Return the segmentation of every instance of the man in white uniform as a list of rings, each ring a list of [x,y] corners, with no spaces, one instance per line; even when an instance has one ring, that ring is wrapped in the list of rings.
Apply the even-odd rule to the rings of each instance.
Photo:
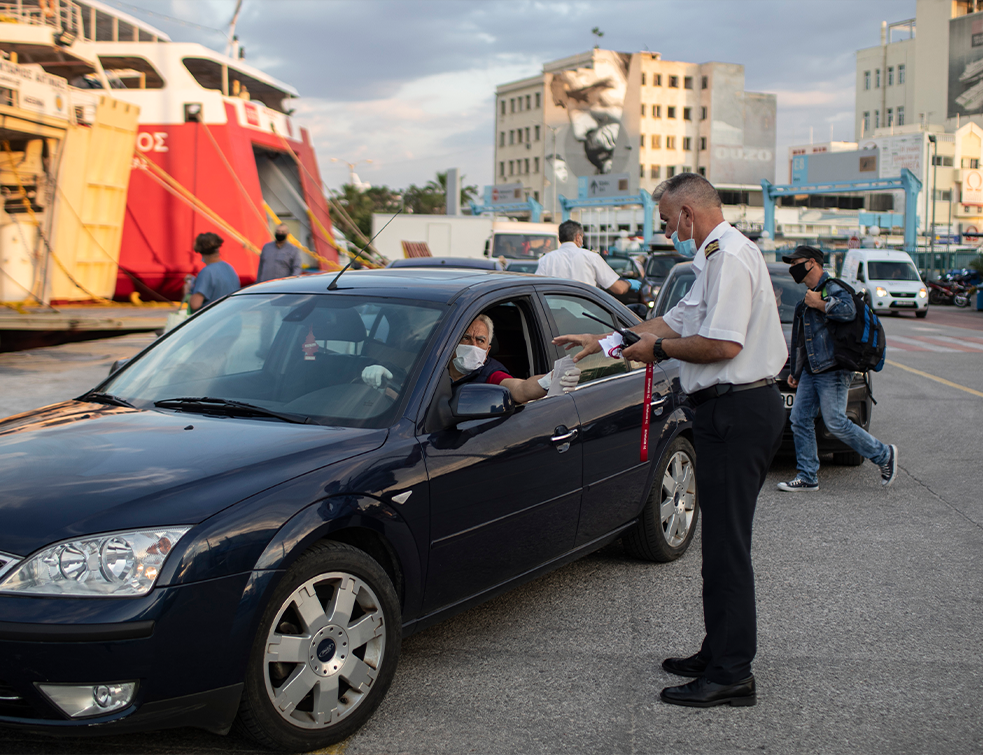
[[[642,339],[622,352],[628,359],[654,363],[671,357],[680,360],[680,381],[695,408],[694,433],[699,503],[704,515],[702,537],[705,638],[699,652],[687,658],[666,658],[662,668],[672,673],[696,678],[688,684],[664,689],[660,697],[667,703],[697,707],[756,704],[756,688],[750,665],[756,652],[756,621],[751,546],[752,521],[758,495],[781,440],[786,414],[774,380],[788,357],[768,270],[757,247],[723,219],[720,197],[710,183],[697,174],[685,173],[666,181],[653,192],[667,233],[679,251],[694,255],[697,277],[689,294],[666,315],[631,327]],[[558,336],[555,343],[584,347],[575,360],[600,350],[597,335]]]
[[[561,243],[557,249],[547,253],[539,261],[536,274],[545,276],[575,280],[599,287],[615,294],[622,294],[640,289],[642,281],[622,279],[609,266],[600,255],[582,248],[584,237],[582,224],[569,219],[559,225],[558,236]]]

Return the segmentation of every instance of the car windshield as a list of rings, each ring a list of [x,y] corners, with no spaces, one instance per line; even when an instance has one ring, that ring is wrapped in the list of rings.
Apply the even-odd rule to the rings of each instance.
[[[804,298],[807,287],[803,284],[797,284],[787,272],[769,269],[770,274],[781,323],[792,323],[794,314],[795,306]],[[662,316],[678,303],[690,290],[695,280],[695,272],[690,265],[676,273],[667,285],[668,289],[660,300],[656,316]]]
[[[679,262],[679,259],[670,257],[660,256],[652,256],[646,261],[645,273],[646,277],[659,278],[665,278],[673,266]]]
[[[874,261],[872,260],[867,262],[868,266],[869,279],[878,281],[887,280],[912,281],[920,281],[919,273],[912,263],[901,261]]]
[[[537,259],[548,252],[556,249],[558,245],[556,237],[548,235],[536,234],[506,233],[495,234],[494,240],[493,257],[503,256],[507,258],[522,259]]]
[[[218,402],[240,402],[256,408],[320,423],[350,427],[388,426],[443,309],[432,303],[348,295],[255,294],[234,296],[200,313],[103,384],[99,390],[141,408],[151,408],[158,402],[181,398],[209,398],[208,411],[217,411]],[[195,410],[187,400],[179,408]]]
[[[604,257],[604,259],[611,268],[613,270],[620,275],[624,275],[626,272],[633,275],[635,273],[635,269],[630,259],[625,257],[612,256]]]

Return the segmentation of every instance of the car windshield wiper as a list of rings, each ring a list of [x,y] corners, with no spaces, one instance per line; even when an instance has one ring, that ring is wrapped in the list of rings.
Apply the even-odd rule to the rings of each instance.
[[[232,416],[263,416],[276,418],[290,423],[309,424],[314,423],[308,416],[280,412],[244,402],[212,397],[180,397],[161,400],[154,402],[154,407],[204,413],[219,412]]]
[[[135,408],[133,404],[125,399],[115,395],[103,392],[91,391],[79,397],[77,400],[84,401],[89,401],[130,408]]]

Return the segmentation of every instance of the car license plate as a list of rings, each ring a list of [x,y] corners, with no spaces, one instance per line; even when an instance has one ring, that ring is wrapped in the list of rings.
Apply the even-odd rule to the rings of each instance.
[[[904,307],[909,308],[917,306],[916,302],[910,301],[895,301],[889,306],[899,308]]]
[[[787,410],[793,407],[795,398],[795,393],[790,393],[782,392],[781,394],[783,399],[784,405]]]

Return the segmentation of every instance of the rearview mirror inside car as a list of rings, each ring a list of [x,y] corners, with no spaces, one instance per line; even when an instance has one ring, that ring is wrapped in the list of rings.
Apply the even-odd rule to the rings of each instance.
[[[515,403],[508,389],[498,385],[469,383],[459,387],[450,401],[450,408],[455,420],[459,421],[504,417],[514,413]]]

